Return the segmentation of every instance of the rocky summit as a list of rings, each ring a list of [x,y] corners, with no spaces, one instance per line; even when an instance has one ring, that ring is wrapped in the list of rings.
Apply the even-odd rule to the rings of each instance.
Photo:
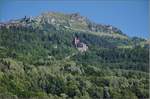
[[[2,23],[1,22],[0,27],[6,26],[7,24],[8,28],[10,26],[32,26],[34,23],[34,25],[45,24],[50,24],[60,27],[58,26],[63,26],[64,28],[77,29],[87,31],[96,32],[113,33],[120,33],[121,35],[122,31],[121,30],[117,28],[110,25],[107,25],[97,24],[93,22],[92,22],[87,18],[82,16],[78,13],[66,14],[54,12],[45,12],[47,13],[43,13],[39,16],[35,17],[29,17],[25,16],[24,18],[16,20],[12,20],[7,23]]]

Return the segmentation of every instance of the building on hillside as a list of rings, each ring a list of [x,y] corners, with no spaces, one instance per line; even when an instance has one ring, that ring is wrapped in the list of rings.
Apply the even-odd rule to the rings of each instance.
[[[77,48],[80,52],[84,52],[87,51],[88,47],[85,43],[79,43],[77,47]]]
[[[87,51],[88,47],[85,43],[81,42],[79,38],[77,37],[75,37],[74,40],[74,44],[77,49],[81,52],[83,52]]]
[[[77,49],[77,45],[80,43],[80,39],[77,37],[75,37],[74,40],[74,44]]]

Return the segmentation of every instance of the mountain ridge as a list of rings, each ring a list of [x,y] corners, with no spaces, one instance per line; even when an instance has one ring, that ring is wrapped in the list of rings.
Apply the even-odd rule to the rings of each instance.
[[[19,24],[20,22],[25,23],[25,21],[27,25],[27,23],[29,24],[32,20],[32,22],[36,21],[37,23],[35,24],[38,24],[38,22],[41,24],[46,22],[48,22],[46,23],[59,25],[64,24],[62,25],[66,24],[66,27],[70,28],[68,27],[72,28],[72,22],[76,21],[78,23],[76,24],[81,24],[86,26],[85,28],[93,32],[101,32],[105,31],[105,33],[122,33],[122,31],[115,27],[111,25],[107,25],[97,24],[93,22],[92,22],[86,17],[81,16],[79,13],[66,14],[62,13],[54,12],[44,12],[46,13],[42,13],[41,15],[34,17],[29,17],[25,16],[24,18],[16,19],[17,20],[13,20],[7,21],[9,22],[5,24],[9,24],[8,25],[12,23],[12,24],[15,23],[13,24],[17,23]],[[1,23],[1,25],[4,24],[6,23]],[[65,18],[67,17],[68,19]],[[101,29],[103,28],[104,30]],[[45,22],[43,22],[44,20]],[[56,24],[57,23],[59,24]]]
[[[141,99],[149,97],[149,54],[149,46],[146,40],[137,37],[131,38],[125,35],[117,29],[111,29],[110,26],[101,25],[95,26],[97,24],[86,21],[87,19],[77,14],[69,15],[57,13],[44,13],[46,14],[34,18],[26,17],[6,23],[1,23],[0,26],[0,98],[6,99],[10,98],[19,99],[23,98],[54,99],[102,99],[106,98],[111,99]],[[75,21],[71,21],[72,18]]]

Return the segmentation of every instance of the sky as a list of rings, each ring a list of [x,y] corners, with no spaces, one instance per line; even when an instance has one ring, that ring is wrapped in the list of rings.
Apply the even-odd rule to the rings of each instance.
[[[126,34],[131,37],[135,36],[145,38],[147,39],[149,36],[149,27],[148,29],[149,24],[149,20],[148,15],[149,17],[148,10],[149,6],[148,5],[149,0],[0,0],[0,22],[5,22],[12,19],[16,19],[21,18],[25,16],[37,16],[41,14],[43,12],[51,12],[51,11],[67,13],[73,13],[77,12],[81,14],[82,16],[86,16],[88,18],[92,21],[101,24],[112,25],[120,29]]]

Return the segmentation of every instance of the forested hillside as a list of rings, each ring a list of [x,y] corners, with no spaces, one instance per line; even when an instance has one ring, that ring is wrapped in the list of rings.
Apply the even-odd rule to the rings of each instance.
[[[8,22],[0,24],[0,96],[3,99],[13,99],[29,98],[48,99],[144,99],[149,98],[149,50],[148,41],[144,39],[136,37],[130,37],[125,34],[119,29],[110,25],[105,25],[97,24],[84,17],[77,13],[69,14],[60,13],[54,12],[48,12],[36,17],[29,17],[25,16],[23,19],[12,20]]]

